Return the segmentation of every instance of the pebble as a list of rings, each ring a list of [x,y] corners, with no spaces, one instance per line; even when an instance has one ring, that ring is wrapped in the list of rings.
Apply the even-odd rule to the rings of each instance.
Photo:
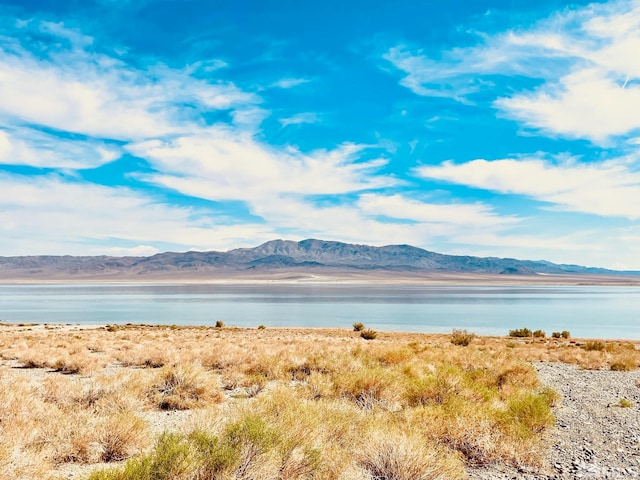
[[[554,410],[556,417],[556,427],[549,432],[550,447],[547,453],[547,463],[537,471],[524,474],[506,469],[504,465],[486,466],[481,469],[468,469],[469,478],[473,480],[567,480],[574,479],[597,480],[623,480],[640,479],[640,459],[638,450],[640,446],[640,371],[622,372],[603,370],[581,370],[577,366],[560,363],[541,363],[534,363],[542,383],[556,390],[561,398]],[[620,399],[630,400],[632,407],[619,407]]]

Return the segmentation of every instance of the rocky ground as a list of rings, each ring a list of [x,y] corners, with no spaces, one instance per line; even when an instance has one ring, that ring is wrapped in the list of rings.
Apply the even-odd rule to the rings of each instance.
[[[501,480],[512,479],[535,480],[596,479],[640,479],[640,371],[622,372],[599,370],[582,370],[575,366],[559,363],[538,363],[536,367],[543,383],[555,389],[562,397],[555,409],[557,428],[550,433],[550,447],[547,466],[539,472],[521,471],[496,468],[475,470],[468,472],[473,480]]]

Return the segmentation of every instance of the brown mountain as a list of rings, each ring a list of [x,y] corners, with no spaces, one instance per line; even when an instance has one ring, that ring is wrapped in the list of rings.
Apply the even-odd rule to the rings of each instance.
[[[222,252],[212,251],[208,252],[162,253],[147,257],[75,256],[40,256],[0,257],[0,279],[8,280],[17,279],[34,280],[58,279],[81,280],[167,278],[221,278],[227,276],[238,276],[267,275],[271,273],[312,274],[369,273],[406,273],[412,275],[446,273],[469,273],[503,275],[537,275],[544,274],[567,275],[635,275],[640,272],[621,272],[575,265],[562,265],[544,261],[533,261],[504,258],[444,255],[408,245],[394,245],[379,247],[309,239],[298,242],[283,240],[273,240],[253,248],[243,248]]]

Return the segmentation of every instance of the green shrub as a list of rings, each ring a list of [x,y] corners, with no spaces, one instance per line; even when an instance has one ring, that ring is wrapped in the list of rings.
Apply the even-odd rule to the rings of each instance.
[[[215,327],[218,328],[223,328],[225,325],[223,321],[219,320],[217,320],[215,324]]]
[[[537,338],[544,338],[546,337],[546,333],[542,330],[537,330],[533,332],[533,336]]]
[[[370,329],[364,329],[366,330],[362,330],[360,335],[363,339],[368,340],[372,340],[376,338],[378,333],[374,330]]]
[[[263,325],[259,325],[257,328],[260,330],[264,330],[266,327]]]
[[[453,329],[451,336],[451,343],[458,346],[468,346],[475,337],[476,335],[467,331],[468,330],[464,330]]]
[[[159,438],[152,453],[130,460],[120,469],[100,470],[92,473],[87,480],[175,480],[188,478],[197,468],[190,446],[181,435],[173,433],[164,433]]]
[[[362,323],[358,322],[353,324],[353,330],[357,332],[362,331],[365,327],[366,326]]]
[[[508,423],[517,425],[524,436],[529,436],[540,433],[549,427],[553,426],[555,422],[555,418],[551,410],[551,407],[558,397],[557,393],[550,389],[546,389],[539,393],[528,392],[509,401],[507,410],[505,414],[508,419]]]
[[[200,464],[199,469],[200,478],[209,478],[214,479],[223,477],[225,473],[237,467],[239,460],[240,451],[211,433],[203,431],[194,431],[188,437],[194,448]]]
[[[516,337],[520,338],[527,337],[531,337],[534,333],[529,329],[525,327],[525,328],[516,329],[512,330],[509,331],[509,336],[512,337]]]
[[[624,408],[631,408],[633,405],[633,403],[629,400],[625,398],[623,398],[619,400],[618,406]]]

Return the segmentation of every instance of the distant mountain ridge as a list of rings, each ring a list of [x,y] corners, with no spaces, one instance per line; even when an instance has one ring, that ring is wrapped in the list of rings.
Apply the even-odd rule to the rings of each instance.
[[[290,271],[310,273],[328,271],[334,272],[377,271],[423,273],[473,273],[511,275],[569,274],[635,275],[639,272],[625,272],[575,265],[565,265],[542,261],[521,260],[506,258],[463,256],[441,254],[408,245],[392,245],[379,247],[313,239],[303,241],[273,240],[253,248],[241,248],[223,252],[214,251],[204,252],[189,251],[184,253],[166,252],[147,257],[74,256],[40,256],[0,257],[0,277],[5,279],[18,278],[36,279],[41,278],[133,278],[143,276],[165,276],[169,277],[196,273],[201,276],[241,273],[249,274]]]

